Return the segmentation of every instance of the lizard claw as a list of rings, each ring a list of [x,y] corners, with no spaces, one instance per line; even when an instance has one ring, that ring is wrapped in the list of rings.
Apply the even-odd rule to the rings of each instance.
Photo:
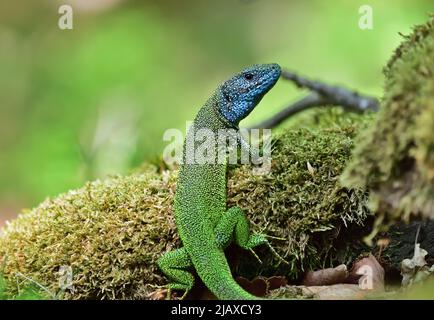
[[[264,263],[262,261],[252,248],[249,248],[249,250],[259,262],[260,264]]]
[[[272,239],[280,240],[282,241],[286,240],[286,238],[273,236],[265,234],[264,233],[264,237]]]
[[[281,262],[287,265],[290,265],[289,262],[287,262],[284,258],[280,256],[277,252],[271,245],[268,241],[267,243],[266,243],[273,255]]]

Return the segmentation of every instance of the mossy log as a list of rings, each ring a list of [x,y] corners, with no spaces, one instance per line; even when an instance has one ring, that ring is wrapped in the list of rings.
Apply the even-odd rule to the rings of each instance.
[[[383,98],[380,111],[376,120],[368,129],[360,134],[351,162],[346,169],[342,178],[343,184],[349,187],[359,187],[370,191],[370,208],[380,216],[383,215],[390,220],[394,221],[399,220],[409,221],[411,217],[419,217],[434,219],[434,16],[426,24],[416,27],[411,35],[406,37],[405,41],[398,47],[385,69],[386,80]]]
[[[73,273],[73,292],[66,290],[64,298],[95,298],[144,298],[158,285],[163,285],[167,282],[157,268],[156,261],[162,253],[180,245],[172,215],[172,206],[176,183],[176,170],[158,172],[148,166],[144,171],[125,177],[114,177],[101,181],[89,182],[84,187],[45,201],[35,209],[23,213],[3,230],[0,240],[0,265],[4,264],[4,273],[10,280],[18,272],[42,284],[55,293],[59,291],[59,271],[62,266],[71,266]],[[239,259],[232,263],[235,273],[249,277],[259,274],[282,274],[294,277],[303,269],[313,269],[344,261],[346,254],[336,255],[335,241],[351,234],[346,233],[346,226],[361,225],[369,213],[366,207],[366,196],[364,192],[340,187],[338,179],[350,155],[357,126],[351,125],[345,127],[312,131],[304,129],[286,131],[273,138],[272,165],[271,173],[264,175],[254,175],[250,166],[232,166],[229,171],[228,191],[229,195],[228,206],[238,205],[245,210],[255,230],[260,230],[285,240],[274,240],[273,245],[281,255],[290,262],[290,266],[280,265],[265,247],[257,252],[264,262],[258,263],[249,252],[245,253],[246,259]]]
[[[405,41],[399,46],[385,68],[386,82],[380,112],[371,125],[361,132],[356,140],[352,159],[342,175],[341,180],[342,184],[350,188],[362,188],[370,192],[368,204],[377,219],[372,235],[379,232],[377,239],[384,237],[390,240],[390,245],[385,248],[373,248],[377,252],[382,251],[382,259],[386,266],[398,275],[402,258],[412,258],[414,251],[414,244],[417,240],[428,253],[427,261],[434,262],[434,115],[434,15],[423,25],[415,27],[412,34],[405,37]]]

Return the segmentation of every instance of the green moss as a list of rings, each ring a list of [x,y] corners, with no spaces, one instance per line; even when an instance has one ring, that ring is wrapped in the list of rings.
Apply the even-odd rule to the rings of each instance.
[[[291,263],[292,267],[278,266],[278,261],[271,255],[261,252],[267,258],[262,265],[256,262],[253,257],[244,257],[239,261],[238,272],[251,277],[258,274],[269,275],[279,273],[295,277],[302,271],[333,263],[336,252],[334,242],[339,233],[339,228],[343,225],[361,224],[367,216],[366,197],[363,192],[342,188],[337,180],[350,155],[355,133],[355,126],[341,128],[325,129],[318,131],[311,131],[304,129],[284,131],[274,142],[274,149],[271,174],[262,176],[252,175],[249,166],[241,167],[230,173],[228,206],[239,206],[247,212],[250,220],[258,229],[265,228],[268,234],[286,239],[283,241],[274,241],[273,244],[281,255]]]
[[[408,290],[405,291],[398,296],[397,299],[426,300],[433,300],[434,298],[434,293],[433,289],[434,285],[434,276],[430,276],[425,282],[414,285]]]
[[[56,198],[47,200],[33,210],[23,213],[5,229],[0,239],[0,255],[4,260],[4,274],[10,278],[19,272],[44,285],[51,291],[57,294],[59,290],[59,270],[63,265],[72,267],[75,291],[73,295],[67,292],[65,297],[84,298],[126,298],[149,291],[148,284],[163,284],[163,278],[158,274],[155,262],[159,255],[169,247],[180,245],[171,217],[171,201],[173,197],[174,184],[173,175],[161,176],[152,171],[127,177],[114,177],[106,180],[89,183],[79,190],[71,191]]]
[[[0,275],[0,300],[45,300],[51,298],[47,292],[42,292],[42,288],[38,287],[35,283],[31,283],[26,279],[16,279],[15,285],[17,288],[16,292],[11,293],[8,289],[10,286],[7,281],[1,273]]]
[[[342,177],[343,184],[349,187],[357,187],[369,189],[371,209],[381,214],[386,214],[389,218],[407,221],[413,215],[421,215],[425,217],[434,218],[434,35],[434,19],[433,17],[424,25],[416,27],[412,33],[397,50],[385,69],[386,78],[384,95],[381,109],[375,122],[370,128],[360,134],[358,139],[352,160]]]
[[[63,297],[69,299],[96,298],[100,299],[121,298],[144,298],[159,285],[166,285],[166,280],[157,269],[156,261],[163,252],[180,245],[172,215],[172,205],[176,182],[176,171],[165,170],[159,173],[150,166],[144,166],[144,170],[125,177],[116,176],[102,181],[90,182],[82,188],[45,201],[34,209],[23,213],[3,230],[0,240],[0,263],[4,264],[4,273],[10,280],[19,272],[42,284],[55,294],[59,294],[59,269],[63,266],[71,266],[73,273],[73,292],[66,290]],[[273,246],[291,263],[291,267],[279,265],[265,247],[258,252],[265,263],[246,263],[253,257],[247,252],[248,259],[234,264],[237,274],[252,275],[252,269],[256,273],[278,273],[294,276],[305,267],[314,268],[323,264],[334,253],[333,242],[345,234],[345,225],[362,224],[368,213],[365,204],[366,197],[363,193],[343,188],[338,184],[338,178],[350,154],[356,130],[354,124],[341,128],[337,127],[329,130],[311,131],[303,129],[284,131],[273,139],[272,172],[267,175],[254,175],[249,166],[235,166],[230,169],[228,182],[229,206],[238,205],[246,210],[255,230],[264,230],[268,234],[285,238],[285,241],[273,240]],[[307,162],[314,169],[309,171]]]

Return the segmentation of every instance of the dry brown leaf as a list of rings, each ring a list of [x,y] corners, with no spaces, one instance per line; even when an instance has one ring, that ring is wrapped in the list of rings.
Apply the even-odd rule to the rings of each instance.
[[[324,286],[314,286],[306,287],[302,288],[303,295],[310,296],[315,299],[324,300],[348,300],[361,299],[365,298],[367,292],[359,287],[358,285],[352,284],[334,284],[336,285]]]
[[[274,290],[287,285],[288,283],[286,277],[282,276],[273,276],[266,279],[266,280],[268,284],[268,291],[270,290]]]
[[[419,243],[415,244],[414,254],[412,259],[404,259],[401,263],[401,275],[403,276],[402,281],[402,286],[406,287],[412,285],[413,283],[420,282],[424,280],[433,273],[434,267],[429,268],[425,259],[426,254],[427,256],[427,251],[420,247]]]
[[[167,289],[158,289],[152,292],[147,296],[149,300],[165,300],[167,296]]]
[[[358,300],[368,298],[372,291],[362,289],[356,284],[334,284],[336,285],[324,286],[294,286],[288,285],[272,291],[269,297],[273,299],[280,299],[284,298],[295,299],[307,299],[330,300]]]
[[[257,277],[255,278],[251,281],[243,277],[237,277],[236,280],[239,285],[245,290],[251,294],[260,297],[262,297],[266,295],[268,289],[268,285],[265,277]]]
[[[343,264],[333,268],[329,268],[316,271],[311,271],[307,272],[302,282],[303,285],[308,286],[322,286],[336,284],[345,282],[348,276],[347,266]]]

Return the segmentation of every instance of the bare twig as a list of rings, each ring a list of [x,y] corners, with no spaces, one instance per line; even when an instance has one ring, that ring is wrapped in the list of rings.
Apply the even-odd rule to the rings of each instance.
[[[338,86],[332,86],[321,82],[308,79],[300,76],[292,72],[284,70],[281,75],[282,78],[294,82],[298,87],[310,89],[311,93],[305,97],[291,104],[275,115],[252,128],[271,128],[276,126],[291,116],[299,112],[313,107],[329,105],[334,105],[341,106],[348,111],[360,113],[368,111],[378,111],[379,105],[378,99],[369,96],[361,95],[354,91]]]
[[[33,283],[41,289],[46,292],[54,299],[56,299],[56,295],[52,293],[49,289],[44,286],[36,281],[30,278],[19,272],[16,272],[15,275],[23,278],[28,281]]]
[[[420,231],[421,227],[421,224],[419,223],[415,238],[415,247],[416,247]]]
[[[282,122],[288,118],[301,111],[306,110],[313,107],[320,106],[327,104],[324,98],[316,92],[312,92],[312,93],[301,99],[291,104],[278,113],[255,126],[252,128],[272,128],[278,125]]]

